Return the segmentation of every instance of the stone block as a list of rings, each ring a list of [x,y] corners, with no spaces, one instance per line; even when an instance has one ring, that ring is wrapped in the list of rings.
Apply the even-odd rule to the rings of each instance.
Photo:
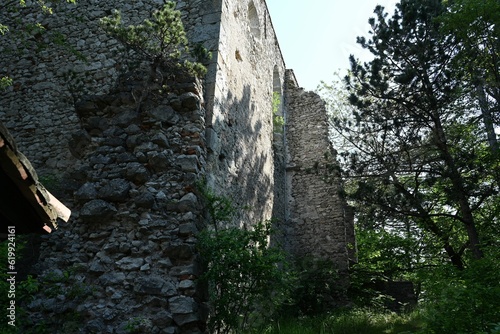
[[[187,223],[179,225],[179,234],[181,237],[185,237],[195,235],[198,233],[198,230],[195,224],[193,223]]]
[[[152,315],[152,320],[153,324],[161,328],[164,328],[171,325],[173,321],[172,316],[172,314],[164,310],[160,310],[162,311],[157,312]]]
[[[180,96],[181,103],[184,110],[191,111],[196,110],[200,108],[200,98],[195,94],[191,92],[187,92],[189,93],[185,93]]]
[[[124,273],[122,272],[121,272],[110,271],[105,273],[99,277],[98,282],[103,286],[107,286],[111,285],[118,284],[118,285],[123,283],[126,277]]]
[[[141,258],[125,257],[114,263],[122,270],[128,271],[135,270],[139,270],[140,268],[144,263],[144,259]]]
[[[145,192],[140,194],[134,198],[134,203],[139,207],[149,209],[153,207],[155,202],[155,196],[148,192]]]
[[[161,105],[149,111],[149,114],[154,118],[169,125],[173,125],[177,124],[180,120],[180,118],[172,106],[166,105]]]
[[[174,315],[179,314],[190,314],[194,313],[197,309],[197,306],[193,298],[184,296],[175,296],[177,297],[173,297],[168,300],[169,302],[170,310]]]
[[[180,212],[185,212],[196,211],[199,209],[198,206],[198,200],[195,194],[193,193],[188,193],[181,198],[177,204],[177,207]]]
[[[76,200],[82,201],[86,201],[90,200],[98,198],[97,197],[97,192],[94,184],[89,182],[87,182],[78,189],[74,194]]]
[[[189,172],[198,173],[199,169],[198,170],[199,164],[199,160],[197,156],[195,155],[180,155],[176,160],[176,164],[180,167],[182,171]]]
[[[160,147],[167,148],[170,146],[166,137],[163,133],[157,133],[156,136],[155,134],[151,140],[154,144],[156,144]]]
[[[125,170],[125,177],[130,181],[136,184],[143,184],[149,180],[150,176],[148,171],[144,166],[144,165],[140,163],[136,163],[132,162],[133,163],[128,163]]]
[[[141,294],[150,295],[158,295],[171,296],[175,294],[176,290],[176,286],[172,281],[168,281],[156,275],[141,277],[135,282],[134,292]]]
[[[169,159],[167,155],[163,152],[160,153],[156,152],[148,152],[148,158],[149,166],[156,172],[161,172],[167,170],[169,166]]]
[[[109,203],[103,200],[98,199],[94,199],[84,204],[80,212],[80,216],[84,221],[89,222],[103,222],[113,216],[117,211],[115,207]]]
[[[126,201],[129,197],[128,195],[131,188],[130,184],[127,180],[121,179],[113,179],[103,187],[99,190],[98,194],[99,198],[110,201],[117,202],[121,202]]]

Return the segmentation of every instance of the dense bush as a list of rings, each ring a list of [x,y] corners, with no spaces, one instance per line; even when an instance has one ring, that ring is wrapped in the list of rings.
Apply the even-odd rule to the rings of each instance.
[[[471,262],[469,267],[461,271],[451,267],[434,270],[426,282],[423,306],[426,314],[425,320],[428,333],[450,334],[473,333],[500,333],[500,264],[497,258],[487,258]]]
[[[309,258],[302,258],[294,262],[294,275],[296,279],[291,299],[283,307],[282,314],[301,316],[305,315],[311,316],[323,314],[342,305],[345,301],[346,284],[340,280],[339,274],[332,262],[325,260],[317,260]]]
[[[274,315],[279,305],[288,297],[293,281],[283,250],[277,246],[270,246],[269,240],[272,233],[271,222],[259,223],[243,228],[231,224],[232,219],[235,209],[230,199],[216,194],[212,191],[203,182],[197,185],[204,201],[210,224],[198,237],[198,248],[205,271],[198,282],[207,287],[210,309],[208,328],[210,333],[240,333],[246,330],[254,329],[269,321]]]
[[[287,270],[284,254],[280,249],[268,246],[268,239],[270,231],[270,224],[259,223],[250,230],[231,227],[214,230],[207,230],[200,234],[198,245],[199,250],[206,269],[200,280],[208,287],[210,307],[210,315],[208,325],[210,333],[230,333],[234,331],[240,332],[270,320],[279,305],[287,298],[292,278]]]

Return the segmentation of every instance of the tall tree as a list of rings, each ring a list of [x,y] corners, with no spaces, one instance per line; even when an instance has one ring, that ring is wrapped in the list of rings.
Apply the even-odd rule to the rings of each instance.
[[[454,36],[442,32],[442,23],[438,19],[447,9],[439,0],[401,1],[391,19],[379,5],[375,10],[375,18],[370,19],[371,38],[358,37],[358,43],[373,54],[373,60],[362,65],[351,55],[351,72],[346,78],[346,86],[350,92],[349,101],[355,108],[353,118],[336,118],[335,126],[355,148],[343,153],[346,176],[354,180],[350,198],[372,209],[369,214],[381,221],[410,221],[434,239],[444,250],[447,256],[457,268],[463,268],[467,253],[475,260],[483,257],[480,235],[480,226],[483,222],[478,222],[485,204],[497,196],[498,186],[493,176],[495,163],[488,148],[488,141],[478,121],[478,113],[464,83],[454,71],[453,62],[459,47]]]
[[[500,111],[500,2],[496,0],[453,0],[447,2],[447,10],[439,19],[442,23],[442,31],[446,34],[453,36],[455,42],[459,47],[454,58],[454,72],[462,75],[461,79],[468,83],[472,98],[476,98],[478,107],[481,111],[485,129],[491,149],[498,154],[499,146],[495,129],[500,123],[498,115]]]

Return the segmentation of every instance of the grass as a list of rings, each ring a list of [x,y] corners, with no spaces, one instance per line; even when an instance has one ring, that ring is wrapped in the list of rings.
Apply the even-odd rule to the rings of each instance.
[[[268,334],[390,334],[417,333],[422,329],[423,323],[421,315],[418,311],[408,314],[399,315],[395,313],[361,309],[356,309],[312,318],[299,318],[281,319],[270,325],[264,330],[259,333]]]

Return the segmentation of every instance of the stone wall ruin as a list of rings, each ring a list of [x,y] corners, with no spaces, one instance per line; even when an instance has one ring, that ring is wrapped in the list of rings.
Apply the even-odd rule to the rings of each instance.
[[[20,147],[55,193],[74,213],[70,222],[41,240],[39,259],[30,273],[58,287],[57,291],[42,291],[26,306],[33,329],[38,323],[70,334],[76,327],[84,332],[124,333],[133,326],[146,333],[200,333],[204,331],[207,313],[206,296],[195,285],[200,272],[195,247],[197,233],[206,225],[203,207],[195,185],[203,178],[216,193],[229,197],[239,209],[233,223],[242,226],[273,218],[284,232],[284,243],[290,252],[297,255],[309,254],[334,260],[340,269],[347,268],[350,225],[344,214],[344,204],[339,195],[340,182],[332,172],[328,187],[320,174],[329,170],[336,159],[328,141],[324,107],[318,97],[299,88],[291,71],[285,79],[285,65],[266,5],[264,0],[191,0],[177,1],[190,42],[203,44],[214,55],[207,64],[208,72],[203,81],[181,76],[168,83],[169,92],[154,95],[146,102],[142,113],[136,114],[136,90],[141,88],[141,68],[139,62],[99,28],[98,20],[119,8],[123,17],[137,23],[163,4],[161,0],[123,1],[78,0],[77,6],[61,2],[50,17],[37,16],[29,7],[10,17],[41,22],[48,31],[47,35],[34,35],[34,40],[64,36],[64,46],[35,50],[35,44],[19,45],[0,36],[0,76],[9,75],[14,79],[13,86],[0,94],[0,118],[13,134]],[[279,112],[286,120],[284,131],[276,131],[273,125],[273,92],[281,97]],[[0,21],[15,26],[15,22],[8,22],[0,13]]]

